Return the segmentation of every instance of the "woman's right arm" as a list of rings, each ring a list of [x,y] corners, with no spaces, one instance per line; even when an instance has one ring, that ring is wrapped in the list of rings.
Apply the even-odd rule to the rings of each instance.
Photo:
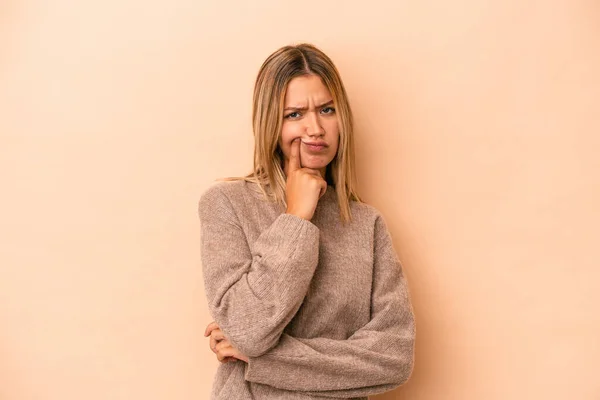
[[[271,225],[258,237],[251,252],[244,233],[231,203],[223,191],[219,183],[209,188],[201,197],[199,204],[199,214],[201,229],[201,256],[205,288],[211,315],[234,347],[247,356],[257,357],[264,354],[276,345],[285,327],[297,312],[305,296],[318,262],[319,238],[319,229],[308,220],[286,213],[279,215]]]

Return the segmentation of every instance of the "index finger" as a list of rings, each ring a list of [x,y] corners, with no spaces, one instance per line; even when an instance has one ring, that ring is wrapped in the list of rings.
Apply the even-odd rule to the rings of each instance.
[[[289,161],[289,168],[290,172],[301,168],[300,151],[300,147],[301,139],[297,138],[292,141],[291,147],[291,151]]]
[[[219,328],[218,324],[214,321],[213,321],[206,327],[204,335],[206,337],[210,335],[212,331]]]

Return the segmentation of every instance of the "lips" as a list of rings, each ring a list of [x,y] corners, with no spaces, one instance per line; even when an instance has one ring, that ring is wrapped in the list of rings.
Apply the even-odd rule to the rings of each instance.
[[[326,149],[327,145],[323,142],[304,142],[305,148],[310,151],[313,152],[320,152]]]
[[[327,143],[324,141],[316,141],[312,142],[302,142],[305,144],[309,146],[320,146],[327,147]]]

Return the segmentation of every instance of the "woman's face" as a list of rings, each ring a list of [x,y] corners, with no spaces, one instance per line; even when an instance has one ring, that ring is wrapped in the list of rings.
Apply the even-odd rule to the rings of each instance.
[[[320,78],[315,75],[309,75],[293,78],[288,84],[284,101],[284,106],[282,130],[279,140],[279,146],[282,150],[285,160],[284,171],[287,173],[292,141],[297,138],[301,139],[300,152],[301,167],[314,169],[321,172],[321,176],[325,177],[326,166],[335,158],[338,149],[339,135],[338,121],[331,94]]]

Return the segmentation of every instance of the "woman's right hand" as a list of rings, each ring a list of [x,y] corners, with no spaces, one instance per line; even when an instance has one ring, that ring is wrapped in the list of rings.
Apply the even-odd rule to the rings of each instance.
[[[291,145],[291,152],[289,160],[286,182],[286,194],[287,208],[286,213],[295,215],[304,219],[309,220],[313,217],[319,199],[325,194],[327,187],[327,183],[318,170],[309,168],[304,168],[301,166],[300,151],[300,146],[301,142],[300,138],[296,138]]]
[[[213,321],[206,327],[204,335],[206,337],[210,337],[209,345],[211,349],[216,355],[218,360],[222,363],[226,363],[232,361],[241,360],[247,363],[249,362],[248,357],[243,354],[233,346],[226,337],[216,322]]]

